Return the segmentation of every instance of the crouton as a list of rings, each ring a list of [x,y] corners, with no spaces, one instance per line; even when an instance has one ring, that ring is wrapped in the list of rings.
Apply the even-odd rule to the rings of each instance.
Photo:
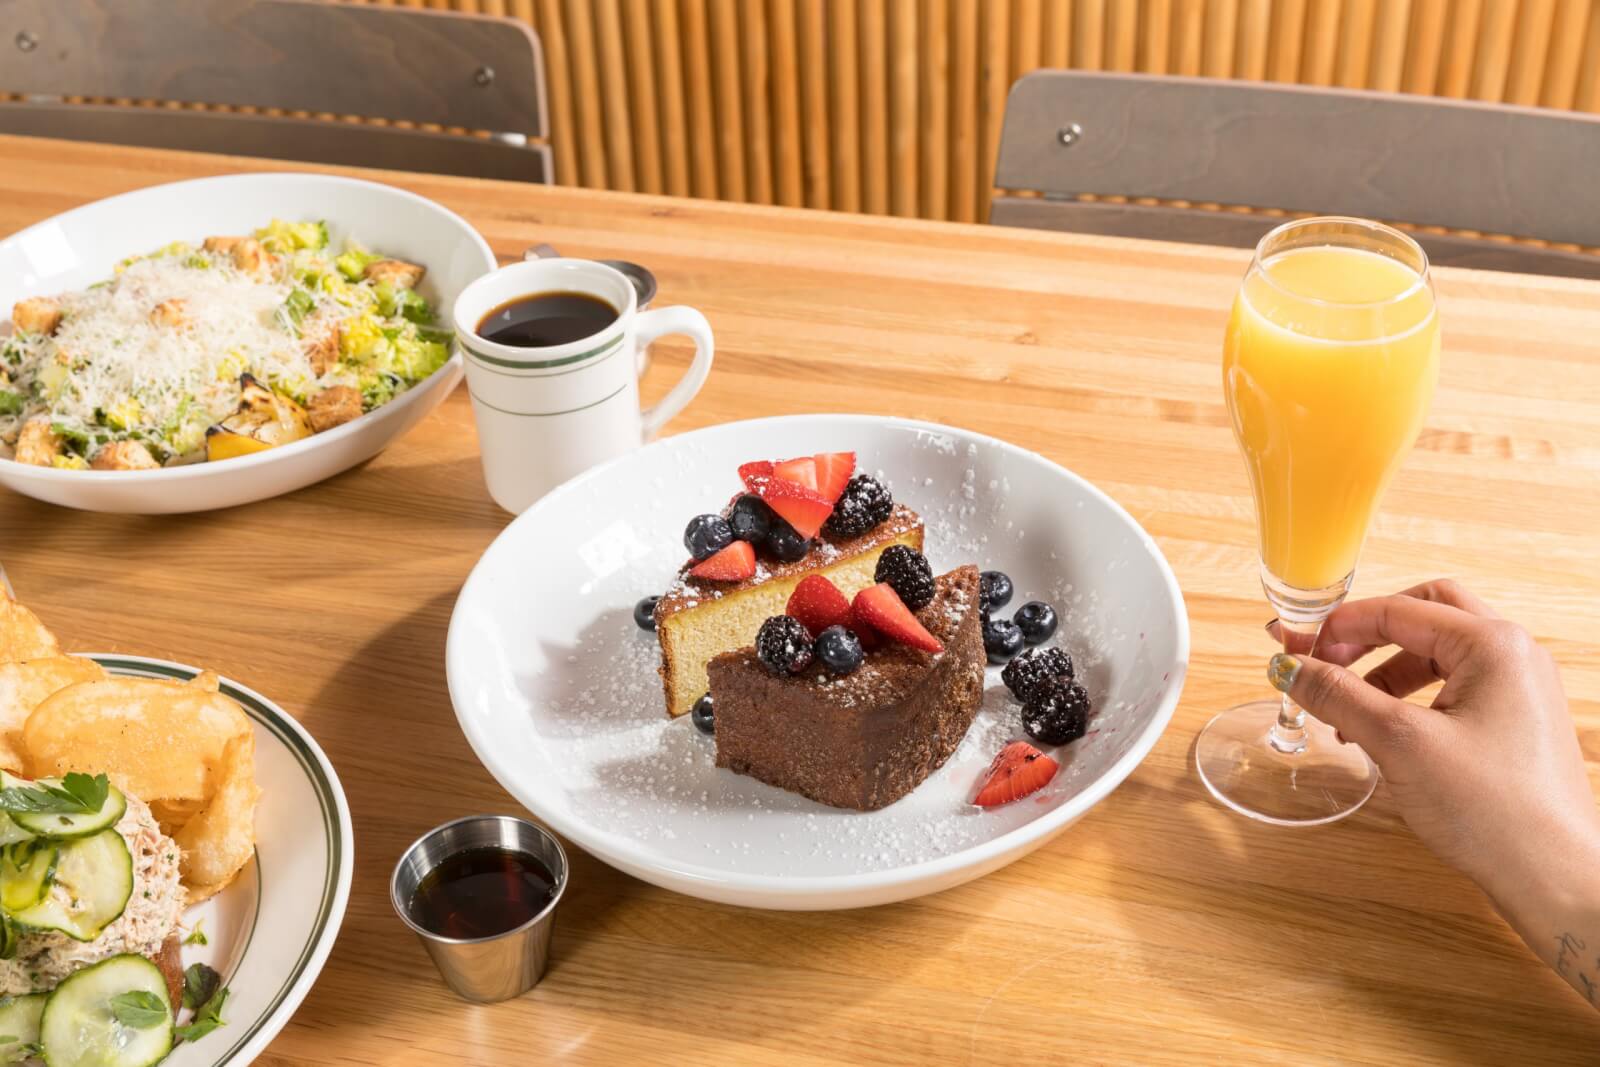
[[[154,469],[159,466],[144,444],[133,440],[123,440],[112,442],[104,446],[95,453],[90,465],[94,470],[143,470]]]
[[[363,275],[364,279],[380,282],[386,282],[397,288],[413,288],[423,277],[425,270],[424,266],[394,259],[385,259],[372,262],[366,266]]]
[[[171,298],[156,304],[149,315],[153,325],[181,329],[186,328],[191,321],[187,313],[186,301],[179,298]]]
[[[260,275],[270,265],[271,257],[263,248],[260,242],[253,238],[241,238],[229,246],[229,254],[236,268],[247,273]]]
[[[319,433],[353,420],[363,413],[362,395],[358,390],[349,386],[333,386],[310,397],[307,409],[313,430]]]
[[[232,249],[247,238],[237,236],[210,236],[205,239],[202,246],[204,251],[225,254],[231,253]]]
[[[328,318],[308,320],[303,327],[302,345],[315,375],[320,377],[335,365],[340,357],[339,330],[336,322]]]
[[[22,463],[40,466],[52,466],[55,457],[63,453],[63,439],[51,430],[51,419],[47,416],[38,416],[27,421],[21,429],[15,449],[15,461]]]
[[[17,302],[13,307],[12,320],[16,330],[47,335],[53,334],[62,321],[63,314],[58,302],[53,297],[30,297]]]

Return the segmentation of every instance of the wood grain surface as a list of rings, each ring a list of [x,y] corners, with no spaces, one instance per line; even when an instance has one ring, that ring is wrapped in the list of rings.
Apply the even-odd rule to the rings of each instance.
[[[1588,1064],[1600,1048],[1600,1020],[1508,932],[1473,885],[1428,855],[1399,820],[1384,790],[1355,818],[1317,831],[1268,828],[1229,814],[1207,799],[1190,765],[1194,735],[1215,710],[1265,693],[1266,610],[1256,579],[1252,509],[1218,388],[1219,345],[1228,305],[1248,256],[1238,251],[410,175],[388,177],[463,213],[506,260],[545,240],[574,255],[627,256],[658,272],[661,304],[694,304],[715,326],[719,360],[706,388],[671,430],[775,413],[866,411],[940,420],[1033,447],[1096,482],[1146,526],[1172,563],[1189,603],[1194,651],[1187,689],[1166,736],[1122,787],[1054,843],[979,882],[915,902],[852,913],[768,914],[697,902],[630,879],[577,852],[547,981],[521,1000],[480,1008],[454,1000],[386,901],[387,873],[408,841],[448,817],[516,808],[474,760],[452,716],[441,663],[446,625],[459,584],[508,519],[486,496],[464,392],[370,464],[285,498],[214,514],[156,518],[83,514],[0,495],[0,555],[19,595],[75,648],[143,653],[214,667],[277,699],[316,735],[340,770],[355,818],[357,870],[346,925],[317,987],[261,1062],[278,1065],[577,1063],[792,1064]],[[1559,659],[1593,778],[1600,778],[1600,652],[1595,635],[1600,467],[1600,283],[1442,270],[1436,279],[1445,328],[1442,376],[1428,427],[1387,497],[1364,556],[1357,594],[1388,592],[1432,575],[1455,575],[1533,631]],[[259,168],[258,162],[0,137],[0,234],[107,194],[184,177]],[[657,397],[687,364],[686,348],[660,343],[644,391]]]

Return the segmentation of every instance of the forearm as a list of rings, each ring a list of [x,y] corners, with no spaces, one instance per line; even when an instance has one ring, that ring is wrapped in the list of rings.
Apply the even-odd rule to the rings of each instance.
[[[1506,866],[1494,885],[1484,886],[1501,913],[1535,953],[1548,964],[1592,1006],[1600,1010],[1600,819],[1587,819],[1575,825],[1555,826],[1546,833],[1528,833],[1524,839],[1531,844],[1520,862]]]

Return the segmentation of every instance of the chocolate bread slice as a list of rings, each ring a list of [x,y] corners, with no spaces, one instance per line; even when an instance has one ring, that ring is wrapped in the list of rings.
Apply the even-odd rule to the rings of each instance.
[[[864,811],[879,809],[907,795],[948,759],[970,727],[983,696],[985,656],[980,629],[978,570],[969,564],[937,577],[935,598],[916,614],[924,626],[944,645],[944,652],[932,654],[889,642],[872,651],[858,670],[848,676],[831,676],[819,662],[795,676],[777,676],[761,664],[752,647],[722,654],[709,661],[708,674],[715,709],[717,764],[832,806]]]

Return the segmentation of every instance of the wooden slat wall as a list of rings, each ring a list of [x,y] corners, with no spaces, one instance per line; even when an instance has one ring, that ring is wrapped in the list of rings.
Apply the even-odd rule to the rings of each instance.
[[[1042,66],[1278,80],[1600,111],[1600,0],[349,0],[507,15],[528,20],[543,38],[550,81],[551,142],[560,183],[959,220],[985,219],[1006,92],[1016,77]]]

